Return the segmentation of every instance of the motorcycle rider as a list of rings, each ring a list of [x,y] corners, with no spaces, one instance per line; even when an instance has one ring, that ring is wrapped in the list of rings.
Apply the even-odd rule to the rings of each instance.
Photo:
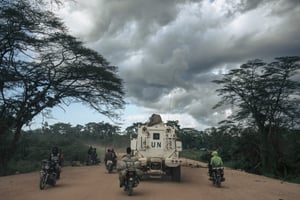
[[[93,148],[92,152],[92,156],[91,157],[94,164],[98,163],[97,162],[97,157],[98,157],[96,148]]]
[[[209,151],[208,160],[208,170],[209,180],[212,180],[212,168],[211,164],[212,152],[214,151]]]
[[[87,164],[89,164],[92,158],[93,147],[91,146],[90,146],[87,153]]]
[[[212,178],[212,169],[216,167],[223,167],[223,162],[221,157],[219,156],[217,151],[214,151],[210,154],[212,155],[209,165],[210,181]],[[223,182],[226,179],[223,177],[224,175],[224,170],[222,170],[221,177]]]
[[[107,165],[107,161],[110,160],[114,163],[114,157],[112,152],[110,148],[108,148],[106,153],[105,154],[104,160],[105,162],[106,167]]]
[[[132,148],[128,147],[126,149],[126,155],[123,156],[120,163],[119,161],[118,164],[117,169],[119,173],[120,188],[121,187],[124,185],[124,181],[127,170],[126,166],[126,162],[136,162],[139,160],[136,157],[131,155],[131,149]],[[137,174],[139,179],[140,179],[143,173],[140,169],[135,168]],[[125,163],[125,165],[120,164],[123,163]]]
[[[60,177],[61,167],[62,161],[61,154],[58,149],[59,148],[55,146],[55,147],[52,148],[52,151],[49,157],[49,161],[53,161],[55,164],[55,166],[57,177],[55,178],[59,179]]]
[[[93,147],[91,145],[88,150],[88,155],[91,155],[93,150]]]
[[[117,160],[117,156],[113,148],[111,150],[113,157],[113,165],[116,166]]]

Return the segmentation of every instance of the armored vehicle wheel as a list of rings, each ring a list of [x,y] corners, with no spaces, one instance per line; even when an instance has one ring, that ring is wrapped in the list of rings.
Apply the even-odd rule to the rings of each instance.
[[[181,181],[181,169],[179,165],[178,167],[176,167],[172,168],[172,171],[171,175],[172,177],[172,181],[179,182]]]

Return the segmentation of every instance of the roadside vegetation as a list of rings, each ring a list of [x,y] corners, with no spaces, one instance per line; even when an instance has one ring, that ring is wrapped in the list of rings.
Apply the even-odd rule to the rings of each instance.
[[[264,170],[261,166],[259,152],[259,138],[257,132],[251,129],[244,129],[233,126],[222,126],[218,128],[211,128],[203,131],[187,128],[182,128],[177,124],[179,128],[178,135],[183,144],[183,150],[179,156],[207,163],[210,158],[210,151],[217,150],[223,159],[225,166],[235,169],[243,170],[252,173],[268,176],[282,180],[300,183],[300,168],[299,155],[300,131],[292,131],[282,130],[282,136],[278,145],[280,152],[280,166],[275,174]],[[99,123],[90,123],[83,126],[72,126],[69,124],[60,123],[44,127],[36,130],[24,131],[15,154],[9,162],[6,168],[1,170],[1,175],[9,175],[19,173],[24,173],[39,170],[41,161],[48,158],[53,146],[58,146],[64,156],[64,166],[70,166],[74,160],[84,166],[89,146],[95,147],[99,158],[103,162],[104,153],[107,147],[113,147],[117,153],[124,152],[125,148],[130,145],[130,139],[129,132],[121,134],[118,128],[106,123],[101,122]]]

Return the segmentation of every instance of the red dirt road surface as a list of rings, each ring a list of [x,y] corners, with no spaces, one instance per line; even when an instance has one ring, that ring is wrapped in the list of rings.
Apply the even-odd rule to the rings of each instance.
[[[235,170],[225,169],[225,173],[226,181],[222,183],[222,188],[215,188],[208,179],[207,172],[207,168],[200,167],[198,168],[186,166],[182,167],[181,174],[181,183],[172,182],[167,179],[151,179],[143,180],[134,190],[132,196],[128,196],[119,185],[117,173],[108,174],[103,164],[95,166],[64,167],[60,179],[55,187],[46,186],[45,190],[39,190],[39,172],[2,177],[0,177],[0,199],[5,200],[98,200],[102,199],[109,200],[120,200],[124,199],[149,200],[220,200],[300,200],[300,185],[281,181],[261,176],[254,175]]]

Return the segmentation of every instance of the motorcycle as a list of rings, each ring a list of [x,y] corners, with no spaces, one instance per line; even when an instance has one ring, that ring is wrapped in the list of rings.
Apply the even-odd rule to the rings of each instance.
[[[42,168],[40,172],[40,183],[39,185],[41,190],[44,190],[47,184],[53,186],[55,186],[56,185],[57,177],[56,163],[53,161],[43,160],[42,163]]]
[[[221,187],[221,182],[225,181],[225,179],[223,177],[223,173],[224,167],[214,167],[216,168],[212,168],[212,181],[213,185],[218,186],[216,187]]]
[[[136,170],[127,169],[124,181],[124,191],[127,192],[128,196],[131,196],[133,192],[133,188],[138,186],[139,182],[139,178],[136,172]]]
[[[100,159],[95,156],[89,155],[88,155],[86,163],[86,165],[98,165],[100,163]]]
[[[112,160],[107,160],[106,164],[106,168],[108,171],[108,173],[111,173],[113,170],[114,164]]]

